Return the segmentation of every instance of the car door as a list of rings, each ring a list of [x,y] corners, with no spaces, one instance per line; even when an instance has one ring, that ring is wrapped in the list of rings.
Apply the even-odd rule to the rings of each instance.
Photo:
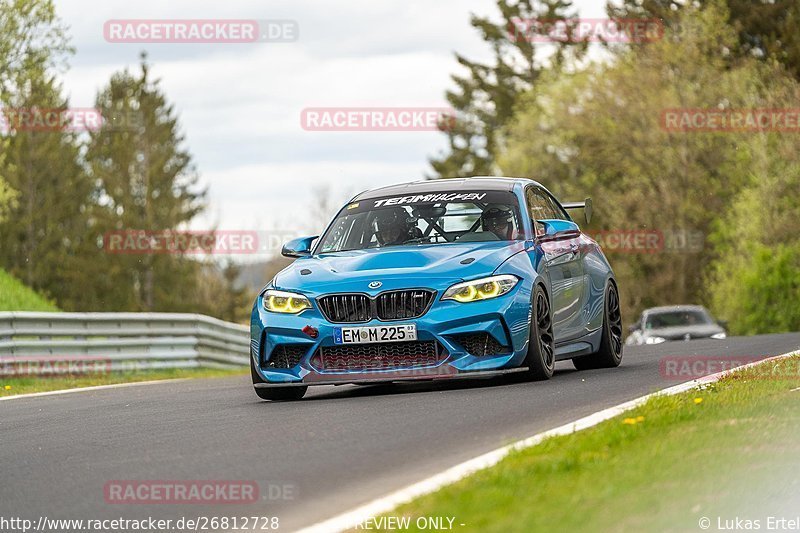
[[[542,242],[541,248],[544,255],[545,271],[551,283],[554,333],[557,345],[584,335],[586,330],[583,310],[584,306],[585,280],[583,262],[584,251],[580,245],[580,236]],[[542,230],[541,220],[570,220],[547,192],[538,187],[530,186],[526,191],[526,201],[531,219],[538,236]]]

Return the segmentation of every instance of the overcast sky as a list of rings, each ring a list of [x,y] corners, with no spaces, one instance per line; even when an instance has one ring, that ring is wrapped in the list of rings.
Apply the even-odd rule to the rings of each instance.
[[[445,148],[445,135],[435,132],[307,132],[300,126],[300,112],[306,107],[427,107],[446,106],[444,91],[451,87],[450,75],[457,72],[454,50],[474,59],[488,59],[486,47],[469,24],[470,13],[497,16],[494,0],[403,0],[271,1],[119,0],[58,0],[58,14],[68,26],[77,51],[63,80],[72,107],[92,107],[96,92],[107,83],[112,73],[127,67],[136,70],[140,51],[147,51],[154,76],[161,79],[162,87],[177,110],[189,150],[193,155],[204,184],[209,186],[209,211],[192,226],[200,229],[214,225],[222,229],[247,229],[294,228],[302,225],[302,213],[310,208],[312,187],[328,183],[334,203],[344,202],[346,196],[367,188],[420,179],[429,171],[427,158]],[[296,42],[232,44],[135,44],[106,42],[102,30],[108,19],[291,19],[299,25],[299,37]],[[604,0],[577,0],[582,17],[603,17]]]

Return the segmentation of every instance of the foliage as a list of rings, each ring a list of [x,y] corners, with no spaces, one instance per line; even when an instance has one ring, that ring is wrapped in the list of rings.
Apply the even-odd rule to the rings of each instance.
[[[797,229],[800,218],[800,163],[796,151],[796,143],[790,136],[765,136],[760,144],[762,164],[752,185],[740,193],[725,216],[718,222],[713,238],[719,256],[712,264],[707,275],[712,309],[721,317],[728,320],[732,331],[739,334],[751,334],[800,330],[800,234]]]
[[[143,56],[138,77],[125,71],[114,74],[109,83],[98,95],[96,105],[104,118],[102,128],[91,133],[86,158],[92,178],[102,191],[102,201],[96,209],[100,227],[123,232],[140,231],[157,232],[176,229],[190,221],[204,209],[205,191],[197,187],[198,178],[189,152],[185,149],[174,110],[159,87],[159,82],[150,79],[148,66]],[[180,311],[190,307],[196,284],[197,263],[178,254],[124,254],[106,258],[129,278],[123,287],[134,287],[133,293],[126,291],[114,302],[135,310],[151,311],[156,309]],[[107,288],[114,291],[114,281]]]
[[[507,148],[499,160],[504,174],[528,176],[538,180],[566,200],[594,196],[596,215],[590,230],[656,230],[667,236],[683,230],[706,235],[708,245],[696,250],[666,246],[656,254],[629,253],[612,255],[611,262],[620,281],[623,308],[630,321],[641,309],[655,305],[704,302],[709,299],[705,274],[711,271],[711,264],[720,257],[719,222],[742,192],[780,171],[779,164],[796,165],[799,157],[791,149],[792,137],[780,133],[682,132],[668,131],[662,122],[665,108],[791,108],[797,100],[798,86],[781,68],[748,57],[732,58],[725,52],[736,46],[736,31],[726,23],[728,13],[722,4],[711,4],[703,8],[682,10],[679,23],[697,30],[648,44],[615,49],[612,62],[590,65],[573,73],[555,72],[540,80],[536,90],[523,97],[507,133]],[[785,174],[785,199],[795,204],[800,185],[796,173]],[[797,229],[797,222],[786,218],[784,227]],[[762,215],[763,207],[748,213],[749,218]],[[716,306],[718,313],[727,316],[725,309]]]
[[[0,269],[0,311],[59,311],[53,302],[49,301],[4,271]]]
[[[429,160],[436,177],[454,177],[494,174],[496,155],[501,145],[499,130],[512,116],[518,96],[533,87],[543,68],[534,43],[524,35],[517,35],[513,30],[515,19],[529,21],[534,19],[561,20],[571,15],[572,0],[521,0],[514,2],[497,0],[496,4],[502,18],[498,23],[487,17],[472,16],[471,23],[491,48],[494,58],[493,63],[488,64],[472,61],[456,52],[456,60],[468,74],[451,76],[457,89],[447,91],[446,98],[458,116],[454,124],[448,121],[441,126],[448,137],[450,151]],[[551,60],[554,67],[562,62],[565,48],[560,48]]]
[[[800,33],[797,28],[800,23],[800,4],[795,0],[725,0],[724,4],[730,15],[728,23],[737,33],[738,41],[732,49],[737,55],[761,58],[767,61],[777,61],[784,65],[787,71],[797,79],[800,79]],[[682,18],[684,9],[691,10],[696,6],[715,5],[719,0],[699,0],[695,2],[685,2],[678,0],[624,0],[620,2],[608,2],[608,11],[611,16],[622,18],[654,17],[663,21],[668,30],[679,33],[692,29]]]
[[[243,299],[230,278],[235,269],[231,266],[221,269],[212,264],[205,265],[203,257],[172,254],[112,254],[103,249],[104,233],[115,230],[172,231],[187,226],[204,208],[205,191],[198,186],[198,176],[178,124],[177,115],[156,80],[152,80],[143,58],[138,75],[118,71],[96,98],[103,120],[100,129],[86,134],[68,124],[42,129],[8,119],[11,111],[51,110],[68,111],[70,107],[57,78],[73,50],[51,0],[15,0],[0,3],[0,104],[4,109],[4,130],[0,136],[0,266],[66,310],[115,311],[199,311],[223,317],[241,317],[233,302]],[[197,287],[209,284],[231,293],[221,297],[201,297]]]

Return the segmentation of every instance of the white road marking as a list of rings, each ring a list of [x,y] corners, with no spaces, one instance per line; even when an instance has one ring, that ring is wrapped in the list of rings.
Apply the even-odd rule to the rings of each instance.
[[[761,364],[777,361],[800,354],[799,351],[768,358],[697,379],[661,390],[598,412],[562,426],[538,434],[497,449],[462,463],[424,480],[372,501],[360,507],[300,530],[298,533],[334,533],[356,528],[356,526],[371,518],[387,513],[398,506],[460,480],[478,471],[495,465],[512,451],[535,446],[550,437],[570,434],[596,425],[641,405],[655,396],[679,394],[700,386],[715,382],[727,375]]]
[[[178,378],[172,379],[132,382],[95,386],[41,392],[16,395],[4,397],[0,397],[0,401],[12,400],[36,397],[67,394],[117,388],[166,383],[173,383],[182,381],[186,381],[193,378]]]

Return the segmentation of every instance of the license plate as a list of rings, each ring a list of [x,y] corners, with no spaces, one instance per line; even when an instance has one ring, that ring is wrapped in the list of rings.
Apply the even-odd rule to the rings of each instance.
[[[417,332],[415,324],[399,324],[397,325],[388,325],[361,327],[338,327],[334,328],[334,341],[336,345],[347,344],[359,344],[368,343],[391,342],[413,341],[417,340]]]

